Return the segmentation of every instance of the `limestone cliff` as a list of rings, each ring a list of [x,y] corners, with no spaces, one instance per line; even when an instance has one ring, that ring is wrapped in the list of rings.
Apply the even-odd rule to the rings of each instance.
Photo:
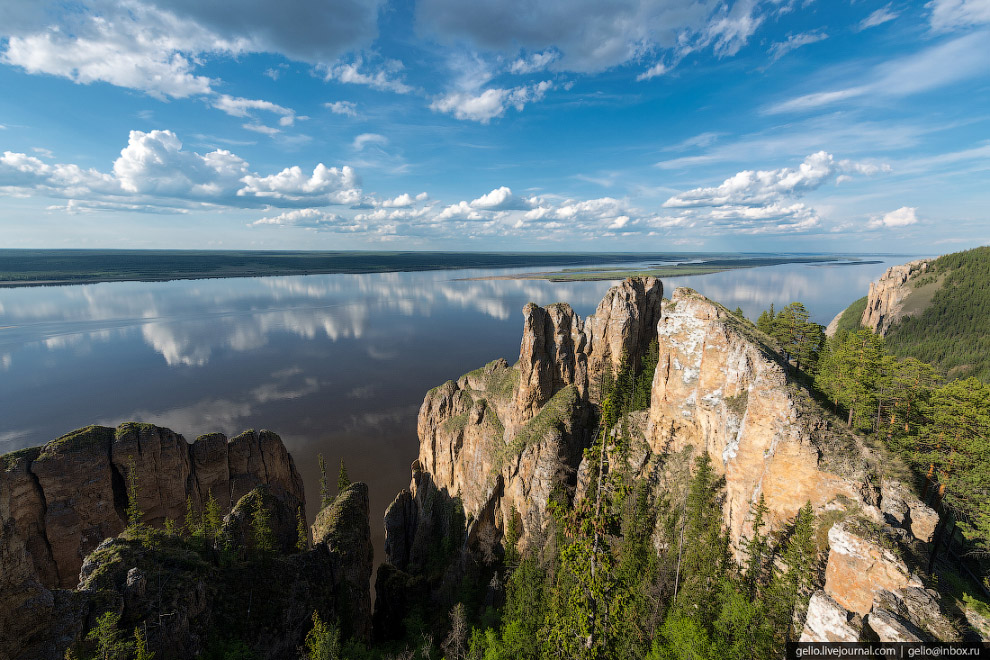
[[[219,434],[204,436],[191,444],[170,430],[150,425],[127,423],[115,429],[91,425],[43,445],[0,457],[0,524],[2,547],[0,566],[0,658],[5,650],[14,657],[21,642],[39,633],[54,610],[53,588],[71,589],[77,585],[83,561],[104,539],[114,537],[124,529],[127,500],[127,474],[134,469],[139,503],[146,523],[158,527],[168,518],[180,521],[185,514],[187,496],[200,511],[211,492],[225,510],[258,485],[267,485],[294,510],[305,504],[301,478],[279,437],[270,431],[246,432],[230,440]]]
[[[920,553],[938,518],[900,484],[878,478],[885,472],[876,454],[838,419],[820,406],[766,337],[747,321],[689,289],[678,289],[662,303],[660,282],[631,279],[610,290],[594,315],[582,322],[567,305],[526,306],[519,363],[511,367],[502,359],[428,392],[419,415],[420,450],[409,491],[402,491],[386,513],[386,562],[379,571],[376,625],[380,629],[394,624],[412,604],[444,607],[443,588],[463,578],[468,553],[477,558],[497,554],[510,516],[514,514],[522,548],[541,531],[551,497],[581,498],[588,478],[582,455],[596,434],[596,382],[607,366],[614,368],[624,356],[635,364],[653,339],[659,346],[648,411],[633,413],[628,420],[633,442],[627,457],[633,474],[653,474],[652,483],[673,483],[660,473],[687,469],[690,454],[705,450],[725,479],[724,520],[738,558],[751,531],[750,511],[762,495],[772,529],[782,529],[808,501],[826,526],[827,579],[812,602],[806,630],[814,638],[860,638],[865,616],[875,623],[865,627],[875,635],[914,625],[907,603],[925,600],[914,589],[924,590],[901,557]],[[951,629],[936,626],[929,637],[952,638]],[[882,531],[880,535],[857,532],[873,525]],[[938,607],[936,603],[925,616],[934,622]],[[464,528],[458,528],[456,512],[462,513]]]
[[[647,435],[654,453],[678,452],[689,446],[705,450],[726,478],[725,520],[734,544],[750,534],[748,513],[762,494],[775,527],[792,518],[808,500],[818,509],[840,495],[851,501],[875,503],[877,496],[866,480],[871,458],[863,446],[837,419],[824,413],[806,390],[790,381],[789,370],[764,336],[748,323],[690,289],[677,289],[665,304],[658,329],[659,359],[653,382]]]
[[[891,267],[876,281],[871,283],[866,307],[861,318],[862,325],[880,334],[885,334],[892,324],[902,316],[907,298],[916,292],[910,281],[927,272],[932,259],[924,259],[910,262],[906,264]]]

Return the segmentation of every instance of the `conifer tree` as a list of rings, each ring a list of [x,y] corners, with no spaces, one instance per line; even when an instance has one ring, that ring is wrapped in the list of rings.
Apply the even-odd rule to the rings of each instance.
[[[96,621],[96,625],[87,635],[87,640],[96,642],[96,660],[123,660],[128,649],[128,645],[121,640],[118,626],[120,615],[108,611],[98,617]]]
[[[350,486],[351,482],[349,479],[343,459],[341,459],[337,482],[338,496]]]
[[[133,456],[128,456],[127,484],[127,498],[128,500],[126,509],[127,525],[129,529],[135,529],[141,525],[143,514],[138,499],[138,489],[136,464]]]
[[[134,647],[135,651],[134,660],[154,660],[156,653],[147,649],[147,641],[143,632],[140,628],[135,628],[134,633]]]
[[[333,623],[324,622],[315,610],[312,617],[313,626],[304,639],[307,660],[341,660],[341,644],[339,627]]]
[[[203,532],[207,540],[214,544],[221,530],[222,520],[220,506],[211,489],[208,495],[202,520],[202,524]]]
[[[780,560],[785,567],[785,572],[776,572],[769,588],[769,618],[777,634],[777,647],[779,652],[785,642],[795,640],[799,632],[792,629],[795,611],[806,606],[816,571],[817,549],[814,539],[815,519],[811,503],[809,502],[799,510]]]
[[[303,553],[309,549],[309,538],[304,516],[301,507],[297,507],[297,535],[296,550]]]
[[[321,509],[327,507],[332,503],[333,499],[330,494],[329,487],[326,464],[325,460],[322,454],[318,454],[318,460],[321,476],[320,487]]]
[[[187,496],[186,503],[186,511],[184,523],[184,528],[186,533],[190,538],[197,539],[202,537],[203,533],[202,517],[196,513],[191,496]]]
[[[252,528],[255,552],[263,558],[273,553],[276,548],[276,542],[272,526],[270,514],[266,505],[263,491],[259,490],[256,494],[252,518]]]

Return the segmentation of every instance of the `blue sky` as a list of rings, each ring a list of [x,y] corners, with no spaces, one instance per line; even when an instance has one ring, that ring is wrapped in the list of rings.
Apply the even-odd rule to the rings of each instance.
[[[940,253],[990,243],[990,0],[874,1],[850,0],[500,0],[402,0],[243,0],[233,12],[222,0],[4,0],[0,10],[0,247],[568,250],[769,250]]]

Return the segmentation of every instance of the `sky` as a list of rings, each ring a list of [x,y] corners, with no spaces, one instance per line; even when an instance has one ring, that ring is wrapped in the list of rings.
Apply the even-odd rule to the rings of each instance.
[[[550,251],[772,251],[940,254],[990,243],[990,0],[611,0],[239,0],[2,0],[0,15],[0,248],[397,249]]]

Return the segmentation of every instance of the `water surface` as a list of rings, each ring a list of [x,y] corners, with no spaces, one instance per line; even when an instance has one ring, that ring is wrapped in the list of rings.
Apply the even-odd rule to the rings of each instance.
[[[232,435],[248,428],[268,428],[280,433],[305,480],[310,517],[314,516],[319,480],[316,455],[322,453],[333,470],[343,458],[352,479],[369,483],[376,549],[380,558],[382,529],[376,521],[400,488],[408,486],[410,464],[417,455],[416,414],[427,389],[500,357],[517,360],[524,304],[567,301],[583,316],[592,312],[612,282],[566,282],[467,279],[524,271],[532,268],[345,275],[322,275],[157,282],[128,282],[0,290],[0,453],[42,443],[80,426],[138,420],[169,427],[191,440],[201,433],[219,431]],[[896,256],[878,264],[836,266],[793,264],[666,279],[667,296],[674,286],[689,286],[733,309],[738,305],[753,319],[764,307],[802,300],[821,324],[868,290],[868,284],[890,266],[910,259]]]

